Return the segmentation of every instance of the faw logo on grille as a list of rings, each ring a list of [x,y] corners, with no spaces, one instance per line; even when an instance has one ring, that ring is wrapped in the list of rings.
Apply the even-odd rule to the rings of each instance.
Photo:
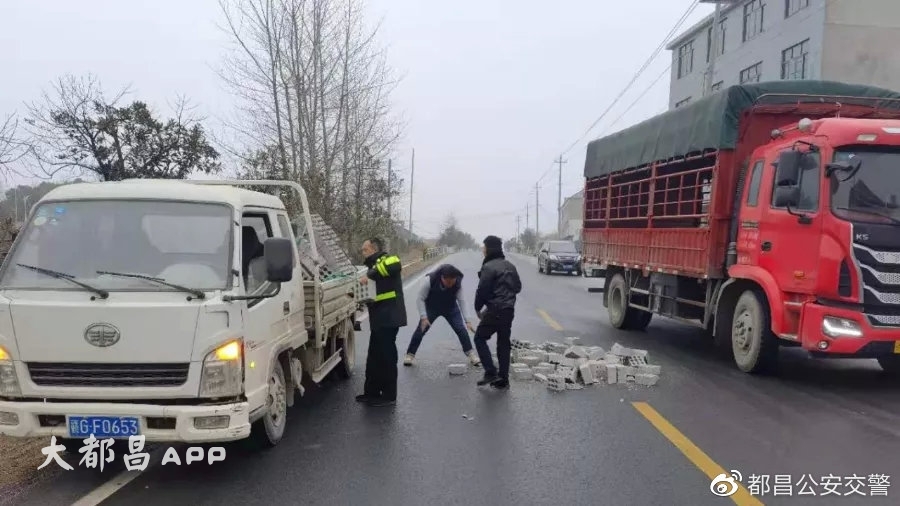
[[[112,325],[104,323],[97,323],[89,326],[84,333],[85,340],[91,345],[99,347],[108,347],[116,344],[119,340],[121,335],[118,329]]]

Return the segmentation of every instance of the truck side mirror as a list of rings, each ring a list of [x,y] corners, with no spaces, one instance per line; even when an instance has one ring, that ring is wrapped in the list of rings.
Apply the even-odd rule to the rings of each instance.
[[[293,273],[294,260],[293,257],[293,245],[289,239],[285,238],[268,238],[264,244],[264,257],[267,281],[275,283],[279,283],[291,281]]]
[[[779,208],[789,208],[799,206],[800,196],[800,187],[795,185],[793,186],[780,186],[775,188],[773,198],[773,206]]]
[[[801,163],[803,155],[800,151],[795,150],[785,151],[780,153],[777,163],[775,175],[775,184],[777,187],[788,186],[795,186],[799,184]]]

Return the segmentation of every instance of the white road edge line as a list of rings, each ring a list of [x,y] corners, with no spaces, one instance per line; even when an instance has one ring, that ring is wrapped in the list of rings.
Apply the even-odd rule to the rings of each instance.
[[[130,471],[126,470],[121,472],[110,480],[87,494],[77,501],[71,506],[96,506],[132,481],[145,471]]]
[[[146,471],[126,471],[120,473],[107,482],[87,494],[71,505],[73,506],[96,506],[135,479]],[[427,273],[427,271],[409,282],[404,284],[404,291],[424,278]],[[357,320],[361,322],[368,319],[368,312]]]

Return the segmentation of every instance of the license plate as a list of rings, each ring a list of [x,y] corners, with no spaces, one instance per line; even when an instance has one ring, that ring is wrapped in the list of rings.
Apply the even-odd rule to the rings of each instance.
[[[80,439],[88,438],[92,434],[96,439],[113,438],[126,438],[132,435],[139,435],[139,429],[140,427],[139,418],[135,417],[100,416],[69,416],[67,421],[70,437]]]
[[[893,349],[893,352],[896,354],[900,354],[900,341],[895,341]]]

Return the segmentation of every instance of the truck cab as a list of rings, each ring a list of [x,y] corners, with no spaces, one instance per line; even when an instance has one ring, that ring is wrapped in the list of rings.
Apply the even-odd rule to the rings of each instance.
[[[144,436],[150,441],[214,442],[254,437],[263,444],[276,445],[284,433],[287,413],[306,367],[334,367],[346,353],[323,354],[318,342],[312,343],[301,264],[286,205],[277,197],[232,186],[225,182],[141,180],[120,182],[71,184],[54,189],[36,204],[0,269],[0,434],[20,437],[49,436],[68,439]],[[340,321],[344,348],[352,342],[352,321]]]
[[[900,203],[900,173],[900,120],[826,118],[815,120],[803,119],[796,125],[775,131],[772,142],[755,149],[751,157],[741,202],[736,262],[728,268],[732,279],[748,279],[759,285],[770,303],[772,334],[821,356],[876,358],[885,370],[900,371]]]

